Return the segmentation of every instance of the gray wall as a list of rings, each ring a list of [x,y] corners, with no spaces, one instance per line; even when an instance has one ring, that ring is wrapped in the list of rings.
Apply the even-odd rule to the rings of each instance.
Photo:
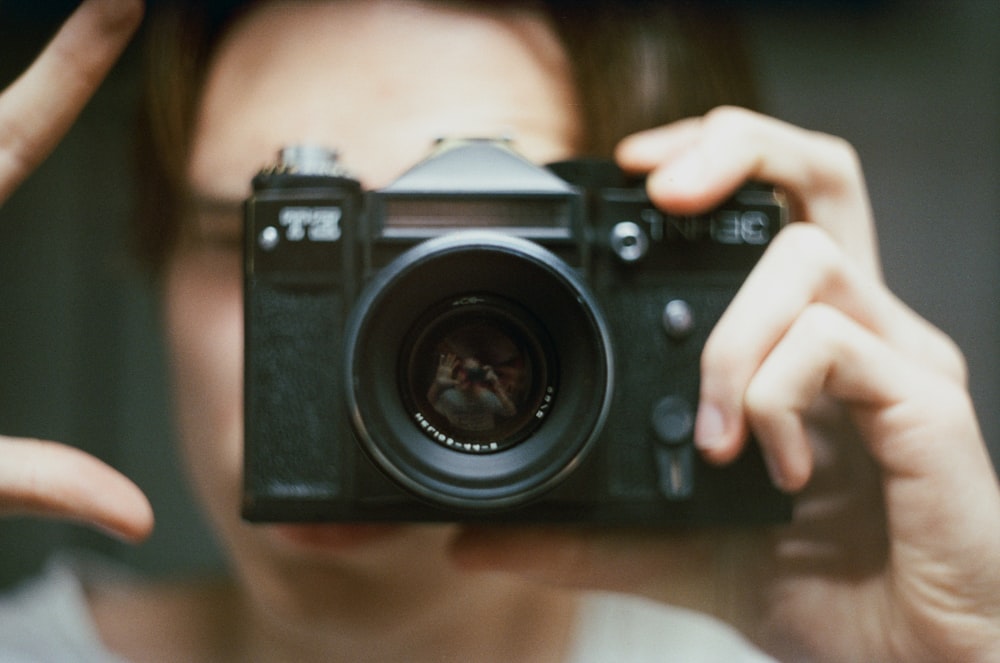
[[[1000,3],[989,0],[895,1],[865,12],[817,12],[806,16],[771,11],[754,17],[754,39],[765,97],[772,113],[798,124],[843,136],[853,143],[861,155],[878,224],[886,277],[894,291],[913,308],[952,336],[963,347],[971,368],[970,384],[994,459],[1000,458],[1000,216],[1000,38]]]
[[[217,559],[209,534],[196,515],[175,462],[154,293],[129,260],[126,236],[131,186],[129,142],[137,84],[135,52],[130,52],[85,110],[77,124],[53,154],[0,210],[0,430],[5,434],[58,440],[85,448],[125,472],[145,490],[156,510],[157,527],[151,539],[139,548],[118,543],[81,527],[26,518],[0,520],[0,587],[37,570],[54,548],[92,548],[144,569],[162,572],[215,566]],[[4,20],[11,9],[0,4],[0,43],[5,44],[5,57],[0,58],[0,81],[10,81],[44,43],[60,16],[36,15],[27,23]]]
[[[990,0],[923,2],[866,2],[867,10],[840,11],[818,8],[832,3],[768,3],[767,10],[750,12],[749,23],[769,112],[798,124],[844,136],[856,145],[864,162],[877,215],[888,281],[907,303],[957,339],[970,359],[972,387],[987,438],[1000,458],[1000,352],[996,349],[1000,336],[1000,84],[1000,42],[990,33],[1000,26],[1000,4]],[[69,137],[31,180],[0,211],[0,432],[61,440],[82,446],[123,469],[148,492],[158,513],[158,529],[150,542],[132,549],[75,526],[21,519],[0,522],[0,587],[36,570],[52,549],[65,546],[95,548],[145,570],[163,573],[214,566],[219,562],[206,529],[197,521],[173,457],[153,294],[130,270],[124,243],[124,225],[129,203],[128,129],[136,79],[134,64],[127,60],[106,84]],[[25,26],[9,19],[9,9],[0,9],[0,42],[6,45],[0,64],[0,82],[9,81],[43,42],[49,24]]]

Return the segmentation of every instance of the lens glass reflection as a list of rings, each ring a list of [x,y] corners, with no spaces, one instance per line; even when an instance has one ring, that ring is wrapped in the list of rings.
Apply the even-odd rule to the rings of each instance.
[[[413,418],[426,435],[448,447],[467,453],[489,453],[507,448],[526,438],[545,418],[555,393],[553,357],[544,332],[530,314],[515,304],[499,298],[477,295],[470,295],[446,302],[433,309],[418,322],[410,336],[412,341],[404,351],[400,379],[404,399],[412,410]]]

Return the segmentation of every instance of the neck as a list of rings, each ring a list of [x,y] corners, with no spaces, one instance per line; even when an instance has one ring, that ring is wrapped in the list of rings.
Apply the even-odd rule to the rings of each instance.
[[[450,565],[444,547],[413,545],[420,553],[365,551],[363,563],[332,566],[325,561],[311,565],[299,559],[287,568],[287,573],[247,573],[238,602],[240,616],[234,660],[354,662],[375,661],[560,661],[566,657],[575,621],[576,601],[570,593],[532,585],[507,575],[462,572]]]
[[[243,605],[244,618],[233,660],[346,662],[439,661],[497,661],[552,662],[564,660],[569,648],[575,617],[575,600],[567,593],[534,587],[504,576],[466,576],[433,596],[405,597],[401,591],[367,591],[364,598],[344,596],[343,604],[333,611],[327,610],[322,618],[277,612],[271,606],[258,604],[248,595]]]
[[[112,584],[88,589],[95,624],[107,646],[129,660],[168,661],[283,661],[336,663],[450,661],[551,663],[564,660],[570,649],[578,604],[574,594],[532,585],[506,575],[462,573],[447,563],[447,554],[424,540],[409,540],[410,554],[366,549],[363,563],[352,560],[344,565],[297,559],[264,574],[242,564],[242,581],[219,583]]]

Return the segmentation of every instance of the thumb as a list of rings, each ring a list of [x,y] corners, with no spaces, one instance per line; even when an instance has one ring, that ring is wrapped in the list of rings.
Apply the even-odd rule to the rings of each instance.
[[[143,13],[142,3],[137,0],[87,0],[75,11],[35,61],[0,97],[0,201],[6,199],[14,190],[52,150],[66,132],[113,65],[137,28]]]

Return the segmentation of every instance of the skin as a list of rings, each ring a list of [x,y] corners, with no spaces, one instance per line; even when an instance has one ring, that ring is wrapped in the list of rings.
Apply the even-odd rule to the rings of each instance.
[[[110,0],[91,0],[83,4],[64,25],[32,66],[0,95],[0,205],[44,159],[58,143],[122,51],[142,18],[142,3]],[[6,461],[0,465],[0,514],[28,513],[86,522],[123,539],[139,542],[153,529],[152,509],[142,492],[129,480],[100,461],[64,445],[47,441],[16,439],[0,436],[0,455]]]
[[[167,264],[164,292],[165,312],[184,456],[197,489],[244,582],[252,638],[265,639],[247,650],[278,646],[293,651],[301,647],[304,620],[324,624],[323,638],[315,638],[312,655],[325,660],[337,649],[349,660],[432,657],[430,652],[452,649],[454,659],[558,657],[571,621],[573,602],[554,592],[490,574],[468,574],[457,571],[447,556],[451,527],[319,526],[257,527],[239,520],[242,437],[242,286],[239,244],[240,205],[252,175],[290,141],[335,145],[366,186],[382,186],[418,160],[444,131],[491,136],[513,131],[524,150],[539,160],[569,155],[575,124],[561,110],[572,102],[563,60],[549,33],[533,18],[510,13],[476,16],[412,4],[393,6],[350,3],[258,8],[235,27],[210,68],[188,170],[191,189],[205,209],[194,213],[181,245]],[[503,87],[491,83],[507,65],[526,73],[515,86]],[[370,66],[360,83],[357,68],[341,66],[364,50]],[[508,637],[517,624],[534,647]],[[419,32],[408,29],[414,19],[422,22]],[[421,641],[431,650],[421,655]]]
[[[164,300],[184,457],[204,505],[235,562],[238,584],[107,587],[93,596],[94,616],[108,644],[138,660],[183,659],[331,660],[331,651],[350,660],[418,660],[443,653],[456,660],[559,660],[572,622],[575,601],[547,585],[616,589],[705,610],[732,622],[769,651],[789,660],[869,661],[996,660],[1000,655],[1000,494],[966,389],[964,360],[951,342],[901,304],[881,283],[869,205],[857,157],[844,142],[733,108],[629,137],[616,156],[630,170],[650,173],[649,194],[665,210],[696,213],[719,202],[748,177],[780,184],[788,193],[796,223],[781,233],[716,328],[704,350],[696,442],[706,458],[721,464],[738,455],[751,430],[762,445],[776,484],[797,495],[794,522],[774,530],[610,533],[554,528],[489,529],[320,527],[251,528],[237,520],[241,374],[239,260],[232,237],[239,213],[223,211],[244,197],[249,176],[290,140],[334,144],[368,187],[382,185],[418,159],[437,135],[514,133],[527,156],[541,162],[570,155],[578,133],[564,63],[546,27],[528,15],[469,15],[453,9],[352,3],[257,9],[236,26],[211,67],[188,174],[200,207],[167,267]],[[87,0],[30,71],[0,97],[0,192],[7,196],[56,143],[128,39],[142,11],[134,3]],[[102,463],[57,443],[1,438],[0,504],[5,512],[28,512],[82,520],[134,541],[153,526],[149,505],[135,486]],[[365,52],[367,76],[359,81],[356,67],[337,67]],[[416,35],[405,19],[420,16],[421,30]],[[483,85],[498,76],[511,86]]]
[[[994,569],[1000,560],[1000,498],[994,473],[967,393],[964,361],[952,342],[895,299],[880,279],[871,217],[856,154],[841,140],[791,127],[741,110],[723,108],[703,117],[628,138],[618,149],[621,164],[650,173],[649,194],[664,208],[688,212],[719,201],[719,194],[746,177],[783,185],[799,221],[780,233],[712,333],[703,352],[701,400],[695,442],[708,460],[723,463],[739,454],[751,430],[762,445],[775,484],[797,495],[792,525],[761,531],[701,531],[671,538],[638,532],[631,536],[538,529],[466,532],[456,545],[456,557],[469,568],[500,568],[567,585],[613,587],[704,610],[734,623],[765,649],[786,661],[873,661],[993,660],[1000,650],[1000,613]]]

